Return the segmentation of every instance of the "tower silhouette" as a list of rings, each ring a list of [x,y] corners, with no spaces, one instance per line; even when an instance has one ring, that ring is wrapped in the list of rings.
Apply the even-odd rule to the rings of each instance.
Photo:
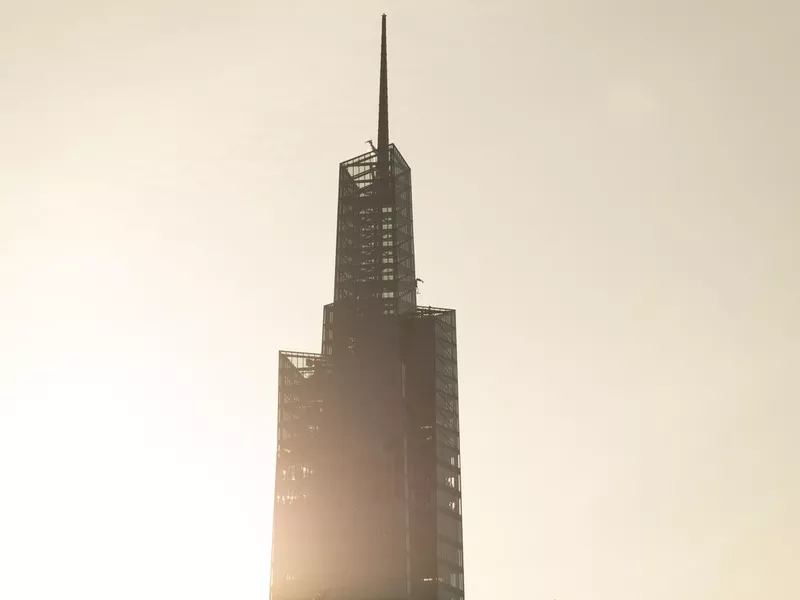
[[[382,17],[377,148],[340,163],[334,289],[334,302],[324,306],[321,353],[279,352],[278,443],[276,465],[271,591],[271,600],[464,600],[456,334],[455,310],[417,306],[410,166],[389,139],[386,15]]]

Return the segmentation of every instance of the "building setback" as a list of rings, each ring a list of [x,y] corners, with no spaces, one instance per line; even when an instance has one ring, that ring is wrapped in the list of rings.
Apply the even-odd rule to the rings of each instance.
[[[271,581],[271,600],[464,600],[456,335],[455,310],[417,306],[410,168],[394,144],[389,144],[386,27],[385,14],[382,21],[378,131],[377,148],[340,164],[335,269],[334,301],[323,308],[322,347],[320,353],[279,352],[278,426]]]

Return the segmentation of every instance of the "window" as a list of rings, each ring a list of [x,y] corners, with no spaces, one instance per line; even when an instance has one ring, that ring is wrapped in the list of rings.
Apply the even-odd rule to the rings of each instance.
[[[440,576],[440,580],[444,583],[460,590],[463,590],[463,573],[447,573],[446,575]]]
[[[437,466],[437,480],[442,484],[456,491],[460,491],[460,476],[452,471],[442,466]]]
[[[442,559],[459,566],[459,567],[463,567],[463,550],[459,547],[440,540],[438,543],[438,554]]]
[[[277,494],[276,499],[277,503],[282,504],[293,504],[305,499],[307,494],[290,489],[284,494]]]
[[[462,534],[461,523],[456,517],[447,515],[440,513],[438,516],[438,532],[443,536],[458,543],[462,543]]]
[[[457,515],[461,515],[461,500],[457,494],[445,491],[440,489],[437,493],[437,504],[439,508],[445,509]]]

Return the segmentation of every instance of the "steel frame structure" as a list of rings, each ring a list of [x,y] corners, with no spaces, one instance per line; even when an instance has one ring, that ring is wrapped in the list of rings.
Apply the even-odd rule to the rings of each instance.
[[[455,310],[418,306],[415,311],[401,318],[404,350],[403,354],[409,389],[407,430],[409,465],[409,497],[412,598],[416,600],[463,600],[464,580],[461,480],[456,323]]]
[[[335,302],[344,309],[367,315],[384,314],[402,314],[416,307],[416,288],[410,167],[393,143],[386,148],[387,161],[381,160],[381,150],[371,151],[341,163],[339,173],[339,190],[335,274]]]
[[[417,306],[411,179],[411,168],[388,136],[385,15],[382,26],[378,148],[340,163],[333,303],[323,306],[321,353],[279,352],[278,421],[271,584],[272,600],[464,600],[464,577],[456,319],[453,309]]]

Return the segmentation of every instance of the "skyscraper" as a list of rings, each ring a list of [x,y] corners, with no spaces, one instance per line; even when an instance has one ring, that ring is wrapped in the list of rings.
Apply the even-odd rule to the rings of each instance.
[[[320,353],[279,352],[278,426],[271,587],[271,600],[464,600],[456,335],[455,310],[417,306],[410,168],[395,145],[389,142],[386,16],[382,20],[377,148],[340,164],[335,268],[334,301],[323,308],[322,347]]]

